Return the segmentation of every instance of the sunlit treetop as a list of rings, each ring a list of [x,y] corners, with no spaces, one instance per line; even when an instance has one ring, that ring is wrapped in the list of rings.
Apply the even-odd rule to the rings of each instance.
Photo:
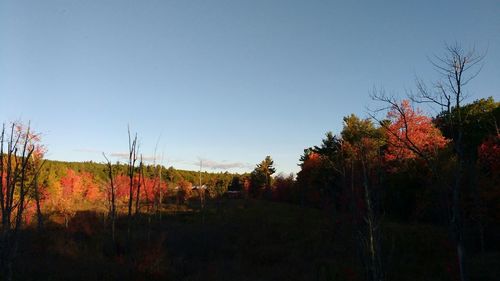
[[[408,100],[404,100],[398,105],[393,105],[387,114],[390,123],[386,128],[386,132],[388,145],[385,156],[386,160],[407,159],[411,159],[419,157],[434,157],[439,149],[444,147],[449,141],[444,137],[439,129],[434,126],[431,118],[425,115],[418,109],[414,110]]]

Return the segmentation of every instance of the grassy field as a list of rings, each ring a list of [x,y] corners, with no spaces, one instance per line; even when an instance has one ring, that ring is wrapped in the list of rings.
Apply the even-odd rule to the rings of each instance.
[[[79,212],[70,220],[66,229],[60,218],[54,217],[47,223],[44,233],[40,236],[33,228],[22,232],[19,255],[15,265],[15,280],[340,280],[366,280],[357,245],[357,240],[347,218],[337,217],[320,210],[264,201],[234,199],[211,202],[202,213],[197,207],[169,205],[162,215],[161,222],[158,215],[142,215],[135,218],[128,235],[128,224],[124,217],[117,222],[116,240],[113,244],[106,217],[101,213]],[[428,225],[403,225],[395,223],[385,223],[383,230],[384,261],[387,280],[456,280],[456,271],[453,250],[447,238],[445,229]],[[493,280],[500,275],[499,254],[490,252],[482,256],[475,255],[469,262],[471,270],[471,280]]]

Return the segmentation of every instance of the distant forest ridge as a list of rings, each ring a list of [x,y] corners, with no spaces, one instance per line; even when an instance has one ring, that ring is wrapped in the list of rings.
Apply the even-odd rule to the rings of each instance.
[[[61,176],[69,169],[79,172],[86,172],[90,173],[100,180],[109,181],[106,163],[90,161],[76,162],[78,161],[70,161],[50,160],[46,159],[42,172],[48,173],[52,170],[56,175]],[[183,180],[198,184],[199,183],[200,171],[177,169],[172,166],[167,167],[160,165],[148,164],[150,165],[144,165],[144,172],[145,176],[151,178],[156,176],[161,166],[162,181],[173,183],[177,183]],[[213,172],[202,171],[201,176],[202,184],[207,184],[214,180],[223,179],[227,179],[231,180],[234,176],[244,176],[249,174],[247,173],[232,173],[227,171]],[[123,162],[116,162],[113,166],[114,170],[119,174],[127,175],[128,171],[127,163]]]

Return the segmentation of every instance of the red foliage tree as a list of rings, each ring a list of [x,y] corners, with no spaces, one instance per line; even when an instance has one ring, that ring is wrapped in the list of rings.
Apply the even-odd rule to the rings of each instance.
[[[84,188],[83,196],[84,198],[85,199],[89,201],[104,200],[104,195],[99,188],[99,187],[92,174],[88,172],[84,172],[81,174]]]
[[[500,134],[489,137],[478,147],[479,165],[481,169],[481,174],[479,178],[479,192],[486,209],[487,216],[492,222],[490,223],[498,224],[500,221],[500,204],[497,203],[500,201],[500,189],[498,188],[500,185]]]
[[[82,187],[81,184],[79,175],[73,170],[69,168],[66,172],[66,175],[62,177],[60,181],[62,189],[62,196],[64,199],[68,199],[77,197],[77,195],[81,194]]]
[[[442,135],[440,130],[433,125],[431,118],[426,116],[419,110],[413,110],[408,100],[403,100],[401,104],[393,105],[387,115],[390,122],[389,126],[385,126],[388,145],[385,155],[386,160],[392,161],[398,159],[413,159],[419,157],[427,158],[434,157],[439,149],[444,147],[449,142]]]
[[[116,200],[121,202],[122,201],[128,201],[129,193],[129,180],[128,176],[122,175],[118,175],[115,180],[116,196]]]
[[[61,178],[60,182],[62,189],[62,195],[63,199],[67,201],[71,201],[75,203],[80,200],[93,201],[100,200],[104,200],[104,194],[100,190],[92,174],[88,172],[83,172],[79,173],[71,169],[68,169],[65,176]]]
[[[493,175],[494,173],[498,178],[498,171],[500,171],[500,133],[498,135],[491,137],[486,140],[480,145],[478,149],[479,161],[482,168]]]

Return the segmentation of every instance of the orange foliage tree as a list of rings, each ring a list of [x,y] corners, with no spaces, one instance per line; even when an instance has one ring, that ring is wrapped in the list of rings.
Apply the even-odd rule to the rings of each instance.
[[[300,196],[301,201],[306,201],[313,204],[318,205],[321,199],[321,195],[318,188],[316,188],[319,183],[320,173],[322,172],[320,168],[323,164],[323,160],[320,154],[310,150],[305,149],[305,154],[302,158],[301,170],[298,174],[298,183],[300,190]]]
[[[179,187],[179,188],[177,192],[177,195],[179,202],[183,203],[189,199],[191,195],[192,191],[192,183],[188,181],[184,180],[182,180],[178,183]]]

